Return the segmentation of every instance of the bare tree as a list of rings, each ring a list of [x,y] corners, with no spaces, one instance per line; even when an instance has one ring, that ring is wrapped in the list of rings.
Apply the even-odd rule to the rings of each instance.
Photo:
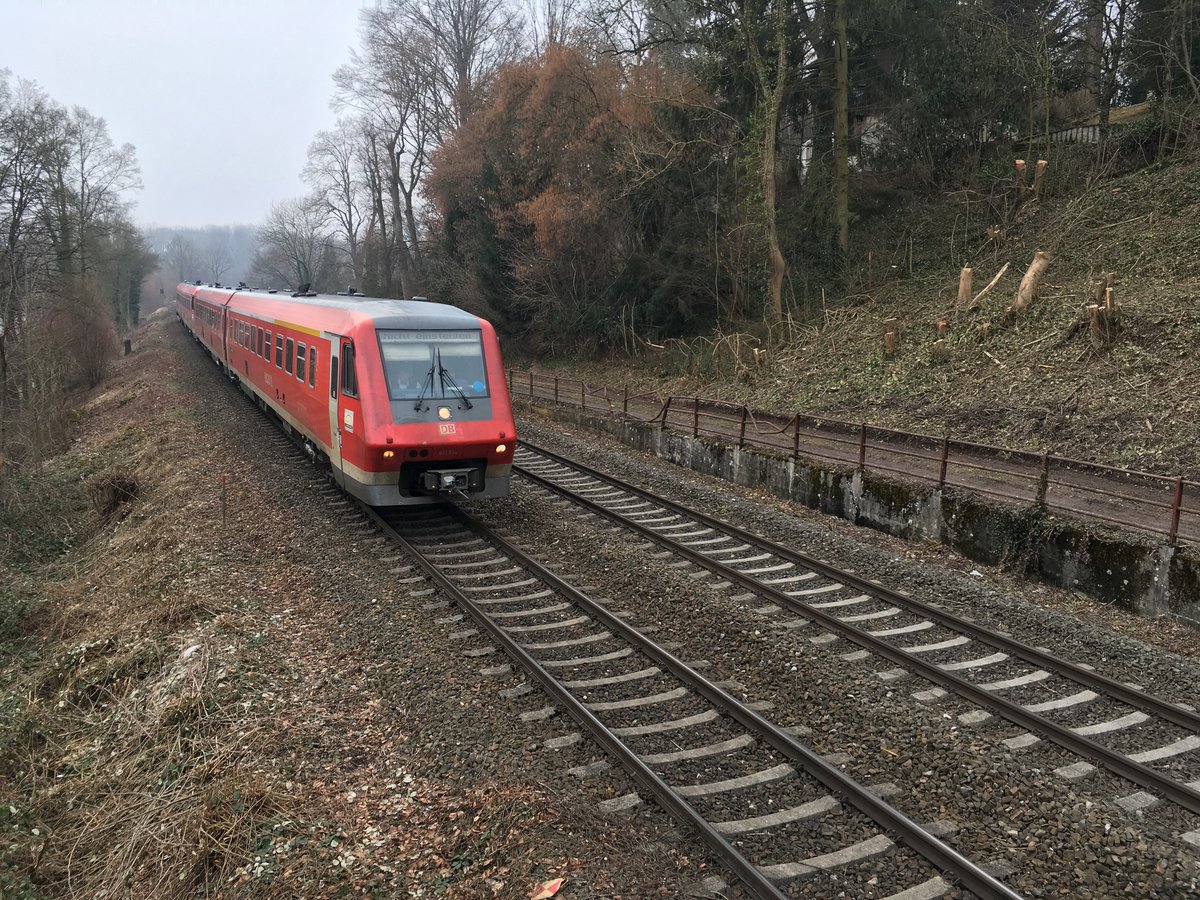
[[[282,286],[296,287],[307,284],[316,289],[331,287],[327,282],[333,276],[331,231],[325,206],[319,199],[308,197],[276,203],[258,233],[260,250],[254,264],[255,274]]]
[[[439,94],[448,99],[452,126],[461,127],[478,107],[480,93],[501,65],[517,59],[524,48],[520,19],[515,11],[503,0],[389,0],[388,4],[372,15],[372,24],[378,27],[382,19],[404,24],[427,39],[416,46],[423,51],[423,68],[433,75]]]
[[[53,186],[52,233],[63,272],[84,275],[88,270],[88,241],[93,229],[102,228],[105,220],[125,213],[128,208],[123,193],[141,187],[140,172],[133,146],[127,143],[118,147],[111,140],[105,120],[90,113],[84,108],[75,106],[66,117],[62,136],[57,142],[51,165],[51,178]]]
[[[529,29],[533,53],[541,55],[551,46],[565,43],[577,25],[580,4],[575,0],[527,0]]]
[[[130,323],[143,268],[154,261],[125,215],[125,192],[139,185],[133,147],[113,145],[103,120],[78,107],[69,111],[49,99],[34,83],[19,81],[11,87],[8,72],[0,69],[0,454],[12,461],[36,457],[65,435],[65,392],[72,378],[94,378],[113,348],[114,316],[121,312]],[[72,332],[59,327],[67,319],[85,322],[87,327]]]
[[[379,190],[375,204],[380,220],[390,219],[390,239],[388,245],[404,297],[422,293],[423,268],[414,204],[437,135],[438,101],[432,74],[422,65],[424,37],[397,21],[383,18],[378,11],[363,15],[378,26],[364,31],[364,55],[355,54],[351,65],[340,68],[334,75],[336,87],[335,106],[355,110],[363,117],[370,165],[376,170],[371,183]]]
[[[213,282],[220,282],[231,269],[233,264],[233,254],[229,229],[222,226],[208,226],[205,230],[202,243],[199,249],[199,261],[203,277]]]
[[[200,267],[199,258],[194,244],[190,238],[176,233],[164,248],[164,260],[176,282],[197,279],[200,275]]]
[[[48,177],[57,142],[63,132],[65,113],[35,85],[19,80],[14,91],[9,85],[7,70],[0,70],[0,450],[8,449],[14,415],[30,401],[32,387],[26,343],[31,303],[50,286],[54,255],[38,221],[49,199]]]
[[[362,171],[364,156],[362,152],[363,128],[361,120],[339,120],[337,130],[318,133],[308,150],[308,162],[302,175],[324,204],[336,231],[338,245],[348,258],[355,285],[362,287],[365,270],[364,236],[374,226],[373,207],[370,198],[368,180]]]

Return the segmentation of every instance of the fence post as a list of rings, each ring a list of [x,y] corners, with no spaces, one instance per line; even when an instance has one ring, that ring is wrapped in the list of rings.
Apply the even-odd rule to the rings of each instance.
[[[628,387],[627,385],[623,387],[623,404],[622,406],[623,416],[628,416],[628,408],[629,396]]]
[[[1042,455],[1039,476],[1036,505],[1045,507],[1048,488],[1050,457],[1048,451],[1044,451]]]
[[[949,445],[949,439],[948,434],[943,436],[940,458],[940,468],[938,486],[940,490],[945,486],[948,463]]]
[[[559,401],[559,376],[555,375],[554,378],[554,391],[553,398],[556,405]]]
[[[534,399],[534,373],[532,367],[529,372],[529,393],[531,401]]]
[[[586,393],[585,395],[586,384],[582,379],[580,385],[581,410],[586,411]]]
[[[672,396],[668,395],[663,406],[661,426],[664,430],[667,426],[667,421],[672,400]]]
[[[693,416],[693,437],[697,439],[699,432],[699,400],[698,395],[694,397]]]
[[[1180,475],[1176,480],[1175,488],[1171,512],[1171,520],[1169,532],[1169,544],[1175,545],[1177,538],[1178,528],[1180,519],[1183,493],[1183,479]]]
[[[860,472],[865,472],[866,450],[866,436],[867,426],[865,422],[860,425],[859,446],[859,453],[858,468]]]
[[[742,413],[739,434],[739,449],[744,447],[745,434],[748,414],[748,407],[744,405],[742,409]]]
[[[793,418],[794,427],[793,440],[793,449],[792,453],[794,459],[799,457],[800,431],[800,420],[798,412]]]
[[[513,369],[509,368],[507,371],[508,379],[508,387],[510,395],[512,394],[513,390]]]

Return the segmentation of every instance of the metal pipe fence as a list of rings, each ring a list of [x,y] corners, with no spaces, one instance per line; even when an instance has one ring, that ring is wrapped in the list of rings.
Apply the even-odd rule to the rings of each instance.
[[[1045,453],[1041,454],[980,443],[798,413],[788,416],[754,411],[743,405],[693,396],[684,397],[647,392],[637,393],[559,376],[508,370],[510,394],[532,401],[570,406],[701,437],[717,438],[741,447],[823,462],[842,469],[881,474],[980,494],[1005,503],[1042,506],[1049,512],[1058,512],[1164,537],[1171,543],[1200,544],[1200,483],[1181,477],[1163,476]]]

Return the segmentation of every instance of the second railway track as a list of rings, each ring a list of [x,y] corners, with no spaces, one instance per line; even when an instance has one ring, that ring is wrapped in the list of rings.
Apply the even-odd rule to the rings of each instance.
[[[721,579],[762,598],[760,612],[798,615],[825,630],[825,636],[845,638],[862,648],[845,656],[852,663],[874,655],[932,682],[933,687],[917,696],[931,701],[950,691],[982,707],[969,721],[995,713],[1027,731],[1011,739],[1013,746],[1027,746],[1045,737],[1083,758],[1067,776],[1078,777],[1095,764],[1195,814],[1200,812],[1200,718],[1194,710],[1061,659],[1045,648],[1033,647],[940,609],[937,605],[887,587],[637,487],[542,448],[524,444],[516,470],[532,482],[630,530]]]

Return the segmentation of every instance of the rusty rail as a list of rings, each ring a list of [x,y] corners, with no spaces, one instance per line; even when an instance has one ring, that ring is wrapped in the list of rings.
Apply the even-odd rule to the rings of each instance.
[[[724,438],[740,446],[764,450],[786,457],[815,459],[844,469],[885,475],[976,493],[1007,503],[1042,506],[1049,512],[1062,512],[1111,525],[1164,537],[1169,543],[1200,545],[1200,483],[1179,476],[1169,477],[1055,455],[1047,451],[1039,453],[962,440],[946,435],[936,436],[797,413],[786,417],[751,410],[744,405],[692,396],[685,397],[592,385],[580,380],[509,369],[507,376],[511,394],[537,402],[576,407],[691,435]]]

